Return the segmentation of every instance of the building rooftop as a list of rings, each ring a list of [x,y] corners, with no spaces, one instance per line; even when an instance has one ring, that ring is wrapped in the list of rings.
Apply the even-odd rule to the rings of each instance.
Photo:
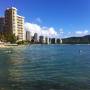
[[[9,8],[5,9],[7,10],[12,9],[17,10],[15,7],[11,7]]]
[[[25,18],[25,17],[18,15],[16,16],[18,17]]]

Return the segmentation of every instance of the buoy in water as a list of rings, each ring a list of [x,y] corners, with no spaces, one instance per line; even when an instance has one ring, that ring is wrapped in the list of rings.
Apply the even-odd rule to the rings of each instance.
[[[80,50],[79,49],[79,53],[82,53],[84,51]]]

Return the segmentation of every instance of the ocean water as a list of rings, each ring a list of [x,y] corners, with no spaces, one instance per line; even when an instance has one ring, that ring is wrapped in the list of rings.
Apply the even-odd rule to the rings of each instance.
[[[0,49],[0,90],[90,90],[90,45],[33,45],[29,46],[24,46],[11,48],[5,49]]]

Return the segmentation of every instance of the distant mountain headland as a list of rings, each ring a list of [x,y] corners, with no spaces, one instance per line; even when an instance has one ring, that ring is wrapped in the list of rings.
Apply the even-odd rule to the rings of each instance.
[[[75,37],[63,38],[62,40],[63,44],[90,44],[90,35],[86,35],[86,36],[79,37]]]

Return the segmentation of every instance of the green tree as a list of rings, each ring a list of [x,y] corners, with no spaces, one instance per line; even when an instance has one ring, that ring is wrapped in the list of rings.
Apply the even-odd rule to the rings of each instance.
[[[16,38],[15,34],[10,33],[6,33],[5,36],[5,40],[8,42],[12,43],[16,43],[17,38]]]

